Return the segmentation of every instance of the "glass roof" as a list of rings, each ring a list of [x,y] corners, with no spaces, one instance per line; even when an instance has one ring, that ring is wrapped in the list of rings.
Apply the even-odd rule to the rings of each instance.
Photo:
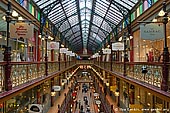
[[[33,0],[47,16],[49,20],[53,23],[54,23],[57,28],[61,33],[63,39],[68,41],[73,51],[78,52],[84,50],[82,49],[87,49],[89,53],[90,52],[98,49],[103,41],[104,41],[109,34],[109,33],[113,31],[114,27],[119,24],[122,19],[123,19],[124,15],[127,15],[132,8],[138,1],[139,0]]]

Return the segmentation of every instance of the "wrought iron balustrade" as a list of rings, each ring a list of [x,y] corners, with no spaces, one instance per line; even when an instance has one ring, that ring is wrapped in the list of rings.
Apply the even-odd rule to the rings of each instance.
[[[10,77],[12,84],[13,89],[14,87],[22,85],[22,84],[30,82],[38,78],[44,77],[46,76],[45,73],[45,62],[12,62],[10,63],[11,67],[11,75]],[[66,69],[65,64],[65,62],[60,62],[53,61],[55,62],[48,62],[48,74],[51,74],[55,72],[59,71],[59,63],[60,63],[60,71]],[[5,67],[5,62],[1,62],[0,69],[0,93],[1,93],[5,91],[5,75],[4,70],[5,72],[4,65]],[[75,65],[75,61],[70,61],[70,64],[66,66],[68,67],[74,65]]]

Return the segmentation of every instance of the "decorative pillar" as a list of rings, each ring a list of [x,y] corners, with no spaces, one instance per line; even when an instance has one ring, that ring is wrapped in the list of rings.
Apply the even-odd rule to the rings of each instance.
[[[51,78],[51,92],[55,91],[54,90],[53,88],[54,84],[54,78]],[[55,105],[54,104],[54,97],[56,96],[51,96],[51,106]]]
[[[123,75],[126,76],[127,75],[126,72],[126,63],[128,60],[128,56],[126,52],[127,47],[126,40],[127,37],[125,36],[125,32],[123,37],[124,45],[124,63],[123,61],[124,65],[124,70]]]
[[[165,15],[163,17],[164,31],[164,44],[163,57],[163,61],[162,72],[163,76],[161,85],[161,89],[164,91],[168,91],[168,85],[169,71],[169,67],[168,69],[169,65],[167,65],[167,62],[169,62],[169,53],[167,45],[167,38],[166,29],[166,25],[168,22],[168,20],[166,8],[166,3],[164,0],[163,5],[163,10],[165,13]]]
[[[48,76],[48,61],[47,48],[47,44],[48,36],[46,31],[45,42],[45,49],[46,47],[45,52],[45,75]]]
[[[6,16],[7,28],[7,44],[5,48],[5,50],[3,54],[4,54],[4,61],[6,61],[6,63],[4,67],[5,71],[5,90],[8,91],[12,89],[11,73],[11,67],[12,67],[10,63],[11,63],[11,47],[9,47],[9,40],[10,36],[9,25],[11,21],[11,4],[10,0],[8,0],[8,8],[6,12]]]

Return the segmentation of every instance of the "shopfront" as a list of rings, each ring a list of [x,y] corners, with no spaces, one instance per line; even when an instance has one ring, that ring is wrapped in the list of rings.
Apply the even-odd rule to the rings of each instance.
[[[139,27],[141,28],[133,32],[133,43],[134,41],[133,48],[134,53],[133,58],[134,56],[134,62],[139,62],[137,61],[146,62],[162,62],[162,55],[164,47],[164,33],[166,32],[167,36],[167,47],[170,48],[170,21],[168,21],[168,23],[166,25],[166,31],[163,29],[164,27],[163,23],[148,23],[150,24],[145,23],[141,23],[145,27]],[[149,34],[148,32],[150,32],[151,35],[155,35],[151,37],[146,37],[150,35],[148,35],[146,34],[142,35],[143,34],[142,32],[144,31],[145,33],[147,32]],[[151,26],[150,28],[151,30],[148,31],[147,29],[146,31],[142,30],[142,29],[146,29],[149,28],[146,26]],[[160,22],[162,21],[162,18],[160,18],[156,20]],[[152,29],[151,28],[152,26],[154,28]],[[142,38],[141,35],[144,36]],[[142,26],[141,24],[140,26]],[[158,32],[158,36],[157,34]],[[169,51],[170,53],[170,50]]]
[[[28,108],[30,103],[31,104],[37,103],[37,97],[36,93],[37,91],[37,87],[34,88],[29,90],[23,93],[21,93],[18,95],[10,99],[1,105],[3,105],[3,111],[1,108],[2,113],[28,113]]]

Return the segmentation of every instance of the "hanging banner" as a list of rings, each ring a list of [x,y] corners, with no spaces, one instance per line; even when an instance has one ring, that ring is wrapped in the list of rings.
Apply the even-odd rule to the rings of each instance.
[[[59,42],[48,42],[47,45],[47,49],[50,50],[55,49],[53,50],[58,50],[59,48]]]
[[[75,53],[73,53],[69,56],[75,56]]]
[[[60,91],[61,90],[61,86],[53,86],[53,90],[56,91]]]
[[[60,53],[66,53],[67,52],[67,48],[60,48]]]
[[[69,57],[72,53],[72,51],[68,51],[67,50],[66,55],[69,55]]]
[[[103,51],[103,54],[111,54],[111,49],[107,48],[106,47]]]
[[[117,43],[112,43],[112,50],[116,50],[114,51],[121,50],[119,51],[124,50],[124,44],[121,42],[115,42]]]
[[[141,24],[140,27],[140,37],[145,40],[154,40],[164,38],[164,34],[163,30],[164,32],[163,28],[163,24],[152,23],[150,24]]]
[[[34,25],[29,23],[28,25],[28,23],[24,23],[18,22],[19,23],[11,24],[10,25],[10,38],[19,38],[17,39],[22,38],[30,38],[34,37],[33,33],[34,35]]]

